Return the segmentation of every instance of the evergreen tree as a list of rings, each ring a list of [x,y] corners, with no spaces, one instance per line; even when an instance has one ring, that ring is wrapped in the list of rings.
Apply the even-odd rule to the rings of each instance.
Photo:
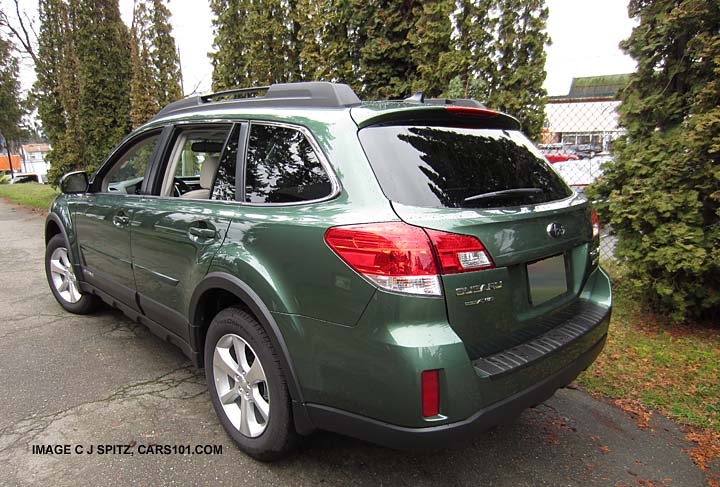
[[[218,90],[236,87],[265,85],[300,80],[300,60],[302,48],[299,42],[301,23],[296,11],[297,3],[293,0],[211,0],[210,5],[215,16],[213,23],[215,29],[214,52],[210,53],[213,66],[213,89]]]
[[[297,38],[301,48],[300,52],[301,78],[307,80],[321,80],[347,83],[359,90],[361,86],[357,73],[358,47],[352,42],[352,36],[357,33],[357,18],[354,14],[352,0],[298,0],[296,16],[301,27]]]
[[[36,56],[36,69],[37,79],[33,87],[33,92],[44,131],[52,148],[46,157],[51,166],[48,175],[51,183],[57,185],[63,174],[83,167],[85,155],[85,139],[80,123],[78,97],[80,86],[78,78],[78,61],[75,49],[74,25],[76,2],[68,4],[62,0],[39,0],[40,31],[38,37],[38,56]]]
[[[50,182],[57,185],[61,177],[68,171],[87,169],[91,171],[95,168],[87,166],[87,143],[84,126],[81,119],[80,108],[81,104],[80,97],[81,89],[80,62],[77,52],[76,36],[77,8],[77,3],[72,1],[66,11],[67,30],[63,33],[62,62],[59,72],[59,91],[65,124],[65,128],[57,144],[48,156],[51,167],[49,173]]]
[[[215,36],[213,45],[214,51],[209,54],[213,66],[212,81],[213,90],[222,90],[240,86],[250,86],[251,82],[248,71],[249,47],[246,41],[248,26],[247,17],[249,0],[210,0],[210,6],[214,15],[213,22]],[[264,53],[269,56],[277,53]]]
[[[78,65],[77,80],[80,87],[78,102],[79,125],[85,140],[84,160],[78,161],[89,171],[96,169],[110,151],[127,133],[131,127],[130,116],[130,42],[128,29],[121,19],[117,0],[72,0],[71,8],[76,1],[72,22],[75,27],[73,34]]]
[[[431,0],[423,2],[416,6],[414,13],[415,23],[408,36],[411,47],[412,62],[416,67],[416,79],[412,86],[412,91],[422,90],[426,96],[439,96],[447,90],[451,74],[446,63],[447,55],[450,51],[452,26],[450,16],[456,4],[453,0]]]
[[[161,0],[136,0],[131,29],[130,61],[132,76],[130,98],[131,96],[131,108],[130,115],[134,127],[148,121],[160,108],[182,96],[180,84],[181,75],[178,56],[169,20],[170,12]]]
[[[291,64],[290,54],[294,51],[296,46],[290,46],[291,28],[287,23],[287,19],[293,19],[288,4],[282,0],[265,0],[261,2],[255,1],[248,1],[247,17],[244,21],[247,25],[244,41],[248,44],[247,61],[247,72],[251,85],[266,85],[291,81],[294,68]]]
[[[13,46],[9,40],[0,37],[0,132],[5,139],[6,144],[6,148],[10,154],[10,141],[16,141],[20,134],[20,128],[21,118],[24,112],[22,100],[20,95],[19,74],[19,68],[18,61],[13,52]]]
[[[490,95],[487,101],[489,106],[510,113],[519,119],[525,132],[532,138],[538,139],[543,127],[546,90],[542,87],[546,77],[545,64],[546,57],[545,48],[551,41],[545,30],[548,12],[543,0],[499,0],[499,16],[497,44],[497,69],[491,86]]]
[[[415,25],[414,13],[421,9],[423,2],[416,0],[401,2],[393,2],[384,0],[362,2],[358,10],[364,18],[368,19],[366,36],[367,40],[360,50],[360,68],[362,72],[363,84],[362,95],[369,99],[403,98],[410,95],[418,77],[417,66],[413,58],[413,46],[409,36]]]
[[[456,10],[452,17],[455,36],[453,45],[446,54],[442,55],[441,59],[447,70],[453,77],[448,88],[448,96],[456,98],[473,98],[486,101],[495,80],[495,65],[496,61],[495,48],[495,33],[497,21],[491,14],[497,11],[497,0],[459,0],[456,6]]]
[[[628,281],[647,301],[678,320],[688,317],[717,316],[720,311],[720,76],[720,4],[712,0],[657,0],[653,2],[632,0],[629,5],[630,16],[640,21],[629,37],[620,46],[638,62],[638,68],[621,94],[620,121],[629,134],[614,145],[615,162],[606,165],[603,177],[589,191],[588,195],[608,201],[601,208],[601,218],[613,227],[618,237],[615,255],[625,262],[629,272]]]
[[[151,54],[152,44],[152,18],[145,2],[136,0],[130,33],[132,41],[130,45],[130,60],[132,77],[130,87],[130,118],[134,127],[141,125],[151,118],[160,108],[158,97],[159,92],[155,84]]]
[[[40,0],[39,7],[40,30],[38,36],[38,55],[35,67],[37,79],[33,87],[33,93],[37,104],[38,114],[42,122],[44,132],[47,136],[52,147],[56,147],[64,134],[66,126],[60,91],[60,72],[63,66],[65,38],[69,29],[66,5],[62,0]]]
[[[155,69],[155,83],[158,105],[161,107],[182,98],[180,61],[170,22],[170,12],[165,4],[165,0],[152,0],[152,49],[151,53],[152,63]]]

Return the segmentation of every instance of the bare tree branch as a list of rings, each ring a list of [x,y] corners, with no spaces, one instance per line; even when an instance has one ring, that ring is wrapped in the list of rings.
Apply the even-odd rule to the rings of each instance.
[[[38,65],[38,58],[35,52],[34,43],[28,30],[28,25],[34,37],[34,40],[37,41],[37,35],[32,26],[32,22],[29,17],[25,12],[21,12],[19,4],[19,0],[14,0],[14,2],[18,25],[14,25],[4,11],[0,11],[0,25],[4,25],[15,39],[21,46],[24,53],[30,56],[35,64]],[[23,19],[23,13],[25,19]]]
[[[191,96],[197,94],[200,86],[203,82],[205,80],[205,76],[197,82],[190,93],[189,93],[185,96]]]

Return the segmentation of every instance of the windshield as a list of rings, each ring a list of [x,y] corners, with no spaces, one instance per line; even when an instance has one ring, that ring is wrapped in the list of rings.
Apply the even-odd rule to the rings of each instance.
[[[521,132],[504,130],[425,126],[374,126],[362,129],[359,133],[360,140],[383,190],[390,200],[413,206],[443,208],[488,208],[527,205],[563,199],[573,194],[570,189]]]

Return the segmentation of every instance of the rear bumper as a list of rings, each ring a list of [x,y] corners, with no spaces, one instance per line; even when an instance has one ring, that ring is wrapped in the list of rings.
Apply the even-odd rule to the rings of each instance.
[[[536,405],[550,398],[556,390],[569,384],[594,361],[605,345],[606,335],[603,335],[598,341],[569,364],[538,382],[506,398],[496,402],[480,410],[465,420],[433,427],[413,428],[398,426],[338,409],[314,404],[306,404],[307,412],[316,427],[354,437],[393,448],[404,449],[434,449],[461,445],[491,427],[517,417],[523,410]],[[602,321],[606,325],[609,318],[609,309]]]

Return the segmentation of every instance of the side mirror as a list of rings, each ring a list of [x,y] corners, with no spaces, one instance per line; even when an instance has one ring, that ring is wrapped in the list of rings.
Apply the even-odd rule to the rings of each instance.
[[[74,194],[85,193],[88,188],[88,177],[86,171],[75,171],[67,174],[63,176],[60,182],[60,189],[63,194]]]

